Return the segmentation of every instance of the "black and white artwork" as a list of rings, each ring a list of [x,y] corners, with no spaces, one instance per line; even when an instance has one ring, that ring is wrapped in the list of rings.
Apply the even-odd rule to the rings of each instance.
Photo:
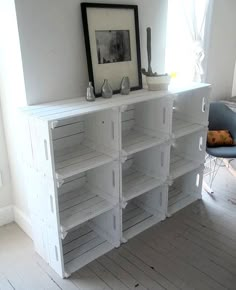
[[[121,82],[124,77],[128,77],[130,82],[130,90],[137,90],[142,88],[141,60],[140,53],[140,47],[138,11],[138,5],[133,5],[113,4],[82,2],[81,6],[86,54],[87,55],[88,73],[89,81],[93,83],[94,87],[95,96],[98,97],[102,95],[102,87],[105,79],[107,79],[112,88],[114,94],[120,93],[121,86]]]
[[[129,30],[106,30],[102,31],[95,31],[96,38],[97,50],[98,64],[116,63],[119,62],[131,61],[130,39]]]

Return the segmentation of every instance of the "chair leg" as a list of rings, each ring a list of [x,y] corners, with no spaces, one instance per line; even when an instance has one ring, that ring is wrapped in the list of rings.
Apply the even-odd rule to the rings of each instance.
[[[213,188],[212,190],[212,185],[217,175],[219,170],[222,165],[223,161],[223,159],[219,158],[215,158],[209,155],[207,155],[206,160],[207,163],[209,163],[210,170],[209,175],[209,184],[207,184],[204,180],[203,185],[203,186],[205,190],[208,194],[213,195],[214,193]]]
[[[204,181],[203,182],[203,187],[206,192],[211,195],[215,194],[214,193],[213,189]]]

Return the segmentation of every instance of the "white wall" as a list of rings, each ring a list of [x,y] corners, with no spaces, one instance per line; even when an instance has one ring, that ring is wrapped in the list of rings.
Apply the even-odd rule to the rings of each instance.
[[[11,210],[12,200],[12,195],[11,186],[10,173],[8,161],[7,150],[6,151],[5,136],[2,121],[1,104],[0,107],[0,171],[2,179],[2,186],[0,186],[0,226],[8,222],[11,222],[13,218],[12,209]]]
[[[27,201],[27,195],[24,178],[22,146],[24,139],[21,133],[21,121],[18,111],[18,105],[34,104],[84,95],[88,80],[84,41],[80,8],[80,0],[0,0],[0,37],[2,47],[0,53],[0,79],[1,95],[8,151],[12,177],[15,217],[26,232],[30,234],[29,221],[29,211]],[[160,71],[164,69],[165,49],[165,37],[167,6],[167,0],[109,0],[101,2],[115,3],[139,4],[141,44],[143,63],[146,67],[146,26],[155,27],[153,34],[153,46],[156,51],[153,55],[153,67]]]
[[[80,7],[80,0],[72,0],[68,1],[64,0],[16,0],[16,7],[23,63],[26,91],[28,104],[35,104],[60,99],[71,98],[84,95],[88,80],[87,67]],[[146,66],[146,26],[153,26],[153,49],[157,52],[153,54],[153,61],[157,70],[163,71],[164,67],[165,51],[165,37],[166,25],[167,5],[168,1],[164,0],[127,0],[121,1],[113,0],[101,1],[103,2],[114,3],[139,4],[141,44],[143,62]]]
[[[213,88],[212,93],[212,99],[223,99],[231,97],[232,83],[233,82],[234,66],[236,58],[236,33],[235,35],[236,19],[235,15],[236,7],[236,0],[214,0],[212,15],[212,20],[211,25],[209,45],[208,59],[207,72],[207,82],[211,83]]]
[[[11,171],[13,199],[15,204],[17,205],[17,209],[16,214],[19,213],[18,209],[23,212],[28,212],[26,193],[23,180],[24,172],[22,169],[23,160],[22,159],[22,148],[24,140],[24,137],[21,132],[21,120],[19,116],[18,106],[26,104],[23,73],[22,67],[18,33],[14,3],[14,0],[1,0],[0,3],[0,92],[2,111],[2,115],[4,123],[7,149],[8,151],[9,162]],[[11,202],[10,198],[7,202]]]
[[[2,181],[3,185],[0,189],[0,208],[6,207],[12,204],[12,199],[10,181],[10,173],[9,168],[8,159],[5,141],[5,136],[2,121],[2,117],[1,108],[0,110],[0,159],[0,171],[2,175]]]

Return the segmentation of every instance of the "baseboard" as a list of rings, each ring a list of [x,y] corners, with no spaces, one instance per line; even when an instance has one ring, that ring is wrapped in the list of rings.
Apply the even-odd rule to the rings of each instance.
[[[14,221],[14,216],[13,207],[11,206],[6,206],[8,207],[0,208],[0,226],[2,226],[10,223]]]
[[[14,220],[25,233],[32,239],[32,228],[31,224],[30,217],[25,214],[25,213],[15,206],[13,206],[14,218]]]
[[[10,223],[15,221],[24,232],[31,238],[32,238],[32,230],[30,218],[29,216],[25,215],[25,213],[15,206],[11,206],[13,205],[2,208],[0,208],[0,226],[2,226]]]

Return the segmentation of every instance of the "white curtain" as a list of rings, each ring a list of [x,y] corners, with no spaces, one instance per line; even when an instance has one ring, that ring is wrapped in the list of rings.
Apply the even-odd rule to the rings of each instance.
[[[203,65],[205,54],[204,50],[205,46],[204,42],[205,38],[206,18],[209,5],[209,0],[169,0],[168,21],[167,38],[166,61],[166,70],[169,72],[175,72],[177,79],[185,81],[194,81],[201,82],[204,74]]]

